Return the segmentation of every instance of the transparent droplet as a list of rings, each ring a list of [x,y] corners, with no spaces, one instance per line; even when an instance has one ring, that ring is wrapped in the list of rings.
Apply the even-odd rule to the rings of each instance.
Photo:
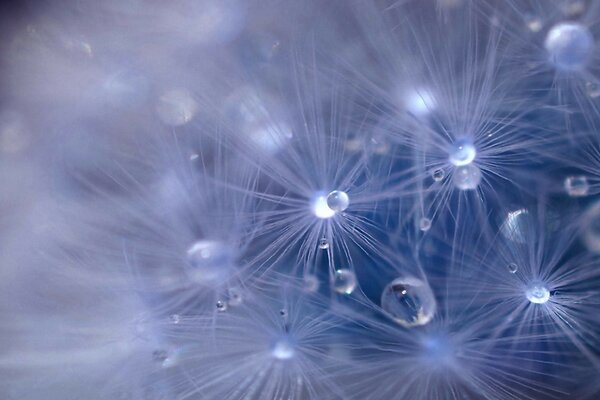
[[[532,303],[537,304],[541,304],[545,303],[549,300],[550,296],[550,292],[546,286],[540,283],[536,283],[527,288],[526,292],[526,296],[528,300]]]
[[[217,311],[222,312],[226,311],[227,309],[227,303],[223,301],[220,300],[216,302],[216,307]]]
[[[233,288],[228,289],[228,305],[233,307],[241,305],[243,301],[243,297],[240,289],[235,287]]]
[[[288,360],[292,358],[295,354],[294,348],[290,342],[285,339],[283,339],[276,342],[272,350],[273,357],[279,360]]]
[[[154,362],[161,364],[167,360],[168,356],[168,354],[166,350],[162,349],[158,350],[153,351],[152,356]]]
[[[515,263],[509,263],[507,267],[508,271],[513,274],[515,274],[517,272],[518,268],[517,264]]]
[[[471,140],[462,138],[455,141],[450,150],[449,155],[449,161],[454,165],[458,167],[468,165],[472,163],[476,156],[476,150]]]
[[[231,248],[221,241],[201,240],[192,244],[187,251],[187,272],[191,279],[199,283],[210,283],[219,282],[229,277],[230,271],[234,264],[234,256]]]
[[[357,285],[357,279],[354,273],[347,269],[340,269],[335,271],[333,283],[333,287],[336,292],[344,294],[351,294],[355,289]]]
[[[318,279],[315,275],[309,274],[305,276],[304,275],[303,283],[304,281],[304,285],[303,287],[306,292],[312,293],[316,292],[319,288],[320,287],[320,283]]]
[[[589,184],[585,176],[570,176],[565,179],[564,184],[565,189],[568,194],[572,197],[582,197],[587,195],[589,191]]]
[[[431,175],[432,175],[433,180],[436,182],[440,182],[445,176],[445,172],[443,169],[439,168],[434,170],[433,170]]]
[[[517,210],[509,212],[506,217],[500,228],[500,232],[505,238],[518,243],[525,243],[529,232],[530,232],[533,227],[534,222],[527,209],[517,209]]]
[[[526,14],[524,18],[525,19],[525,23],[527,27],[530,31],[535,33],[539,32],[543,28],[543,24],[541,19],[537,16],[533,14]]]
[[[461,190],[475,190],[479,185],[482,179],[482,175],[480,169],[476,165],[470,164],[465,166],[457,167],[453,174],[453,180],[455,187]]]
[[[329,248],[329,243],[327,239],[325,238],[321,238],[319,242],[319,247],[321,250],[325,250]]]
[[[557,24],[550,29],[545,40],[545,47],[551,61],[558,69],[566,71],[575,71],[583,69],[587,63],[593,50],[594,44],[594,39],[588,28],[576,22],[565,22]]]
[[[288,315],[288,311],[285,309],[280,309],[279,313],[281,317],[286,318]]]
[[[430,229],[432,225],[432,221],[428,218],[421,218],[421,219],[419,222],[419,229],[424,232],[430,230]]]
[[[381,298],[381,308],[388,314],[399,324],[406,327],[411,327],[424,325],[430,322],[434,316],[436,309],[436,302],[433,294],[429,286],[424,282],[419,279],[411,277],[402,277],[394,280],[384,288]]]
[[[197,104],[190,93],[187,90],[179,89],[170,90],[162,94],[159,98],[156,107],[156,111],[161,121],[167,125],[174,126],[179,126],[187,123],[195,116],[197,109]]]
[[[586,81],[586,91],[587,95],[591,98],[596,98],[600,96],[600,84],[597,82],[588,81],[587,83]]]
[[[341,212],[347,209],[349,205],[349,198],[346,192],[337,190],[334,190],[328,194],[327,199],[327,206],[335,212]]]
[[[169,318],[171,322],[171,323],[175,324],[179,324],[181,322],[181,318],[179,314],[172,314]]]

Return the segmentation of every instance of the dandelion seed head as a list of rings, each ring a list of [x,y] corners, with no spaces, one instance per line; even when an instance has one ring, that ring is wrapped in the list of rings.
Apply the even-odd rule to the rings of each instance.
[[[529,285],[526,290],[525,293],[526,298],[533,304],[543,304],[547,302],[550,298],[550,292],[546,286],[542,283],[536,282]]]

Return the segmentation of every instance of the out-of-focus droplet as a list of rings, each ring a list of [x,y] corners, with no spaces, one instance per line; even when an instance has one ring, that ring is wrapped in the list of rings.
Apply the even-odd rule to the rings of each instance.
[[[199,283],[212,283],[224,280],[229,276],[230,271],[234,264],[234,257],[231,248],[220,241],[206,240],[199,240],[190,246],[187,251],[187,272],[191,279]]]
[[[197,104],[190,92],[183,89],[175,89],[164,92],[158,99],[156,106],[156,112],[163,123],[170,126],[180,126],[190,122],[197,112]]]
[[[228,305],[233,307],[241,305],[243,301],[242,291],[238,288],[234,287],[228,289]]]
[[[429,286],[424,282],[419,279],[411,277],[396,278],[384,288],[381,298],[381,308],[388,314],[399,324],[406,327],[411,327],[424,325],[430,322],[435,315],[436,307],[436,302],[433,294]]]
[[[582,197],[587,195],[589,191],[589,184],[585,176],[570,176],[565,179],[564,184],[565,189],[569,196],[574,197]]]
[[[587,83],[586,81],[586,91],[587,95],[591,98],[596,98],[600,96],[600,84],[597,82],[588,81]]]
[[[453,180],[455,187],[461,190],[475,190],[479,185],[481,181],[482,177],[481,171],[477,166],[472,164],[461,166],[456,168],[453,174]]]
[[[548,31],[544,44],[550,60],[559,70],[568,71],[576,71],[581,70],[587,65],[594,47],[594,39],[588,28],[581,24],[574,22],[563,22],[555,25]]]
[[[341,212],[347,209],[349,205],[350,200],[346,192],[337,190],[334,190],[328,194],[327,199],[327,206],[335,212]]]
[[[518,209],[508,213],[500,228],[500,232],[505,238],[518,243],[525,243],[529,232],[533,227],[532,225],[534,222],[527,209]]]
[[[329,247],[329,243],[327,239],[325,238],[321,238],[318,245],[319,249],[324,250],[328,249]]]
[[[320,287],[320,283],[318,279],[315,275],[309,274],[308,274],[304,276],[303,281],[304,285],[303,286],[304,291],[311,293],[312,293],[316,292],[319,288]]]
[[[538,304],[544,304],[549,300],[550,296],[550,292],[544,284],[536,283],[531,285],[527,288],[525,293],[527,298],[531,303]]]
[[[541,19],[537,16],[533,14],[526,14],[524,17],[525,23],[527,27],[530,31],[535,33],[539,32],[543,28],[543,24]]]
[[[336,292],[344,294],[351,294],[355,289],[357,285],[357,280],[356,276],[353,271],[346,269],[340,269],[335,271],[333,282],[333,287]]]
[[[429,231],[432,225],[432,221],[428,218],[421,218],[419,222],[419,229],[424,232]]]
[[[507,266],[509,273],[514,274],[516,273],[518,269],[518,265],[515,263],[509,263]]]
[[[295,354],[295,350],[291,343],[287,339],[283,339],[276,342],[272,350],[273,357],[279,360],[288,360],[292,358]]]
[[[181,318],[179,314],[172,314],[169,318],[171,322],[171,323],[175,324],[179,324],[181,322]]]

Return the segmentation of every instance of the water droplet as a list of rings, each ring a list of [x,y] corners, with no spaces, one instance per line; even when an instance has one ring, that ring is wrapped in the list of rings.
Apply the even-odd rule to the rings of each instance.
[[[281,316],[285,318],[286,316],[287,318],[288,313],[286,309],[280,309],[279,313],[280,315]]]
[[[600,84],[597,82],[588,81],[587,83],[586,81],[586,91],[587,95],[591,98],[596,98],[600,96]]]
[[[309,274],[305,276],[303,280],[304,284],[304,290],[307,292],[311,293],[315,292],[319,289],[320,285],[320,283],[318,279],[315,275]]]
[[[436,309],[436,302],[433,293],[427,284],[419,279],[411,277],[396,278],[384,288],[381,298],[381,306],[383,310],[393,318],[396,322],[405,327],[411,327],[425,325],[433,319]]]
[[[191,245],[187,251],[187,272],[191,279],[199,283],[212,283],[224,280],[230,276],[230,270],[234,265],[234,257],[230,247],[219,241],[205,240],[200,240]]]
[[[179,324],[181,322],[181,318],[179,314],[172,314],[169,318],[171,322],[171,323],[175,324]]]
[[[537,16],[533,14],[526,14],[524,17],[525,23],[527,27],[530,31],[535,33],[539,32],[543,28],[543,24],[541,19]]]
[[[517,264],[515,263],[509,263],[507,267],[508,271],[512,274],[515,274],[517,272],[518,268]]]
[[[431,174],[434,181],[436,182],[440,182],[445,176],[445,172],[443,169],[439,168],[434,170],[433,170]]]
[[[347,209],[349,205],[349,198],[346,192],[337,190],[334,190],[328,194],[327,199],[327,206],[335,212],[341,212]]]
[[[156,107],[156,112],[163,123],[170,126],[179,126],[188,123],[194,116],[197,110],[197,104],[190,93],[187,90],[179,89],[170,90],[162,94],[159,98]]]
[[[507,216],[500,228],[500,232],[505,238],[518,243],[525,243],[529,232],[533,227],[534,222],[527,209],[518,209],[514,211],[508,212]]]
[[[222,312],[226,311],[227,309],[227,303],[220,300],[216,302],[216,307],[217,311]]]
[[[319,242],[319,249],[324,250],[328,249],[329,247],[329,243],[327,239],[325,238],[321,238]]]
[[[566,71],[575,71],[583,69],[587,63],[593,50],[594,44],[594,39],[588,28],[578,23],[572,22],[566,22],[557,24],[550,29],[546,37],[544,45],[551,61],[558,69]]]
[[[472,164],[468,164],[470,165],[461,166],[456,169],[453,174],[453,180],[455,187],[461,190],[475,190],[479,185],[482,179],[482,175],[480,169],[476,166]]]
[[[167,356],[167,352],[168,351],[160,349],[162,350],[157,350],[153,351],[152,356],[154,362],[161,363],[161,364],[167,359],[168,355]]]
[[[589,190],[589,184],[585,176],[570,176],[565,179],[564,183],[564,187],[567,193],[572,197],[582,197],[587,195]]]
[[[544,284],[536,283],[527,288],[526,292],[526,296],[528,300],[532,303],[537,304],[541,304],[545,303],[549,300],[550,296],[550,292]]]
[[[357,285],[357,280],[355,274],[351,271],[347,269],[340,269],[335,271],[333,283],[333,287],[336,292],[344,294],[351,294],[355,289]]]
[[[295,354],[294,348],[288,340],[283,339],[276,342],[274,348],[273,346],[272,353],[273,357],[279,360],[288,360],[292,358]]]
[[[449,153],[449,161],[454,165],[458,167],[468,165],[472,163],[476,156],[476,150],[471,140],[462,138],[455,141]]]
[[[229,288],[228,291],[228,305],[233,307],[241,305],[243,301],[243,297],[240,289],[238,288]]]
[[[428,218],[421,218],[421,219],[419,222],[419,227],[421,231],[426,232],[426,231],[431,230],[430,229],[432,225],[432,221]]]

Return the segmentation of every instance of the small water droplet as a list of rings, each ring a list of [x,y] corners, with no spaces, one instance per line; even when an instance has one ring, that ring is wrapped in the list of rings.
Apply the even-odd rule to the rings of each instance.
[[[280,309],[279,313],[280,315],[281,316],[285,318],[286,316],[287,318],[288,313],[286,309]]]
[[[507,267],[508,271],[512,274],[515,274],[517,272],[518,268],[517,264],[515,263],[509,263]]]
[[[384,288],[381,298],[381,308],[398,323],[403,326],[408,328],[416,326],[425,325],[433,319],[436,309],[436,302],[433,293],[427,284],[419,279],[411,277],[396,278]]]
[[[327,199],[327,206],[335,212],[341,212],[347,209],[349,205],[349,197],[347,193],[343,191],[335,190],[328,194]]]
[[[434,170],[433,170],[431,174],[434,181],[436,182],[440,182],[445,176],[445,172],[443,169],[439,168]]]
[[[582,197],[587,195],[589,190],[589,184],[585,176],[570,176],[565,179],[564,184],[565,189],[569,196],[574,197]]]
[[[541,19],[537,16],[533,14],[525,14],[524,18],[526,26],[530,31],[535,33],[540,32],[543,27],[543,24]]]
[[[171,323],[175,324],[179,324],[181,322],[181,318],[179,314],[172,314],[170,317],[170,319]]]
[[[328,249],[329,247],[329,243],[327,239],[325,238],[321,238],[319,242],[319,249],[324,250]]]
[[[357,281],[356,276],[351,270],[345,269],[340,269],[335,271],[333,282],[333,287],[336,292],[344,294],[351,294],[355,289],[357,285]]]
[[[222,312],[226,311],[227,309],[227,303],[224,302],[220,300],[216,302],[216,307],[217,311]]]
[[[432,221],[428,218],[421,218],[421,219],[419,222],[419,229],[424,232],[429,231],[432,225]]]

